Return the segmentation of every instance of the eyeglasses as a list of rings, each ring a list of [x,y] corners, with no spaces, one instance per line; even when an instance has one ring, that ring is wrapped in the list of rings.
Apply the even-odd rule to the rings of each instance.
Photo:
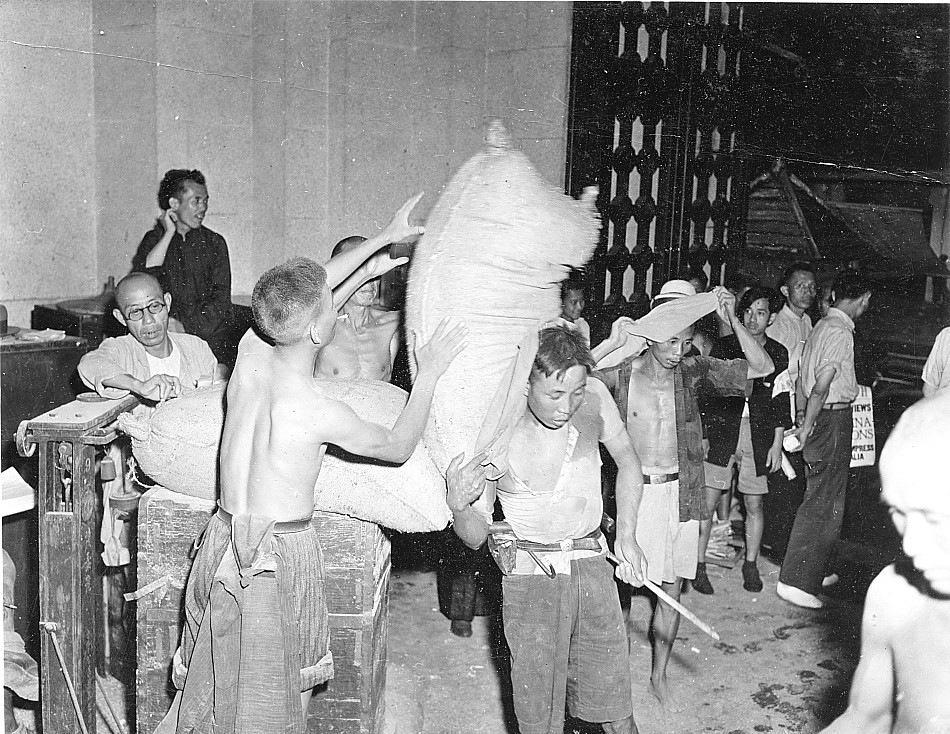
[[[127,320],[136,321],[144,319],[144,311],[146,310],[153,315],[161,312],[166,308],[166,304],[162,301],[153,301],[145,307],[138,307],[130,309],[126,315]]]

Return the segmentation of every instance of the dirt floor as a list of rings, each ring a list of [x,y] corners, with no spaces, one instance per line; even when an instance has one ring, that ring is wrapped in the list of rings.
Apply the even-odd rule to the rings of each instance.
[[[844,710],[859,651],[861,604],[871,578],[893,556],[862,545],[843,543],[838,548],[839,583],[828,591],[826,608],[815,612],[796,608],[779,599],[774,591],[779,569],[762,558],[759,563],[765,587],[758,595],[742,590],[740,568],[707,567],[716,593],[709,597],[688,590],[682,601],[721,635],[717,643],[684,620],[680,628],[669,673],[685,710],[665,712],[648,693],[650,654],[647,632],[652,600],[646,593],[635,594],[629,602],[630,665],[635,716],[640,734],[751,734],[759,732],[818,732]],[[393,540],[393,573],[391,578],[385,734],[517,734],[507,673],[507,652],[499,616],[476,616],[470,639],[451,635],[448,620],[439,612],[436,572],[428,559],[436,557],[433,536],[397,536]],[[115,679],[106,679],[103,686],[118,718],[122,718],[123,688]],[[126,730],[116,725],[111,712],[102,705],[97,729],[100,734],[121,734]],[[593,734],[602,728],[569,718],[564,734]],[[32,712],[17,711],[26,731],[33,731]]]
[[[635,595],[630,603],[629,623],[635,716],[641,734],[792,732],[818,732],[846,708],[848,688],[859,653],[861,602],[870,575],[859,570],[830,591],[828,607],[816,612],[799,609],[780,600],[774,592],[779,568],[760,559],[765,590],[757,595],[742,590],[740,569],[708,568],[715,595],[684,594],[683,602],[721,634],[721,642],[715,642],[687,622],[681,625],[669,673],[687,710],[663,712],[648,692],[650,657],[647,630],[651,607],[648,595]],[[505,667],[507,659],[499,618],[476,617],[473,637],[465,639],[451,635],[448,621],[438,610],[435,572],[397,565],[392,578],[387,693],[387,734],[516,734]],[[601,727],[570,720],[565,732],[599,732]]]

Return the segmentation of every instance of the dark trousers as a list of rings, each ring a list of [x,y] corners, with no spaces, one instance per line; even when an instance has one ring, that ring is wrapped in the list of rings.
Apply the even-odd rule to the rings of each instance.
[[[768,549],[769,557],[779,562],[784,558],[796,515],[804,497],[806,482],[806,469],[800,451],[787,455],[796,473],[796,478],[789,480],[782,471],[768,474],[768,493],[764,497],[765,522],[762,542],[763,548]]]
[[[454,621],[472,621],[474,617],[493,614],[500,605],[500,573],[491,557],[486,544],[477,550],[468,549],[458,538],[451,528],[440,533],[442,552],[437,571],[437,587],[440,609],[445,616]]]
[[[780,575],[781,582],[813,594],[818,593],[836,543],[839,538],[843,520],[851,454],[852,432],[852,412],[850,408],[836,411],[822,410],[817,417],[812,435],[808,438],[803,451],[803,457],[807,466],[805,495],[796,515]]]

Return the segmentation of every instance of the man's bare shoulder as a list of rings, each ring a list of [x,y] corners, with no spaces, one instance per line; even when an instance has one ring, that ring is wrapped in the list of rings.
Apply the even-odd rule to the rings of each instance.
[[[592,404],[598,407],[605,401],[612,402],[612,395],[603,381],[591,375],[588,379],[586,385],[586,395]]]
[[[644,351],[644,352],[631,360],[630,367],[632,372],[641,372],[645,367],[650,357],[649,351]]]
[[[913,621],[916,612],[926,604],[928,598],[920,591],[892,564],[879,573],[869,587],[865,601],[865,616],[874,618],[880,632],[886,633]]]

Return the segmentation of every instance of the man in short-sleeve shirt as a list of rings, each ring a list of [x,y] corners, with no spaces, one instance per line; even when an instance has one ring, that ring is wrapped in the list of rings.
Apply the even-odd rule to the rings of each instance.
[[[777,588],[779,596],[796,605],[808,608],[820,608],[824,603],[817,597],[842,525],[851,454],[852,432],[851,404],[859,392],[854,366],[854,323],[867,309],[871,294],[869,282],[857,272],[846,271],[837,277],[830,292],[834,305],[811,333],[803,351],[797,387],[797,403],[804,462],[807,466],[805,496],[796,514]]]
[[[780,290],[786,302],[772,323],[766,330],[766,335],[782,344],[788,352],[789,364],[788,370],[792,385],[795,382],[804,345],[813,328],[811,318],[807,312],[816,298],[817,290],[814,266],[810,263],[801,261],[790,264],[784,273]]]
[[[505,635],[510,649],[513,702],[521,734],[560,734],[564,730],[565,703],[575,717],[602,724],[605,732],[634,734],[627,640],[613,570],[606,558],[607,545],[600,528],[603,512],[599,446],[602,442],[618,465],[617,493],[618,519],[615,552],[620,560],[616,575],[626,582],[641,585],[643,558],[634,536],[642,482],[639,462],[608,391],[600,381],[587,379],[595,363],[581,334],[558,326],[543,329],[529,380],[526,406],[515,427],[508,448],[508,471],[498,479],[497,495],[516,539],[514,564],[503,580],[503,615]],[[477,470],[478,457],[461,470],[458,456],[447,469],[448,504],[453,513],[455,531],[468,547],[479,548],[487,538],[497,491]]]

